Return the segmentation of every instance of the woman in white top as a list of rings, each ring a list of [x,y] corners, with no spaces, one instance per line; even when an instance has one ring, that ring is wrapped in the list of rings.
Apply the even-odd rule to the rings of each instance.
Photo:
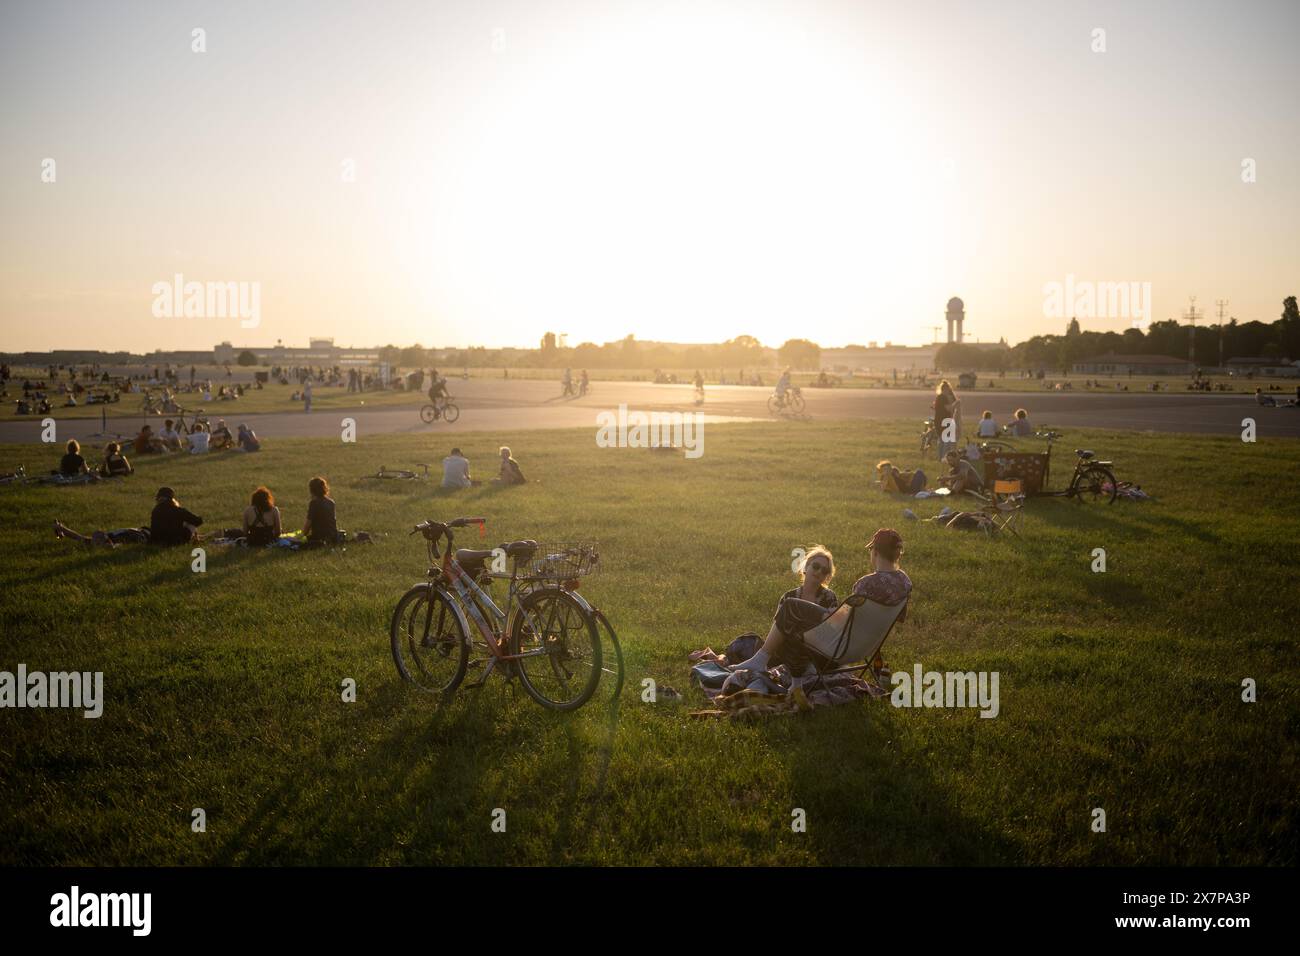
[[[195,423],[188,437],[190,449],[190,453],[194,454],[205,453],[209,452],[209,447],[210,435],[199,425]]]
[[[999,426],[993,418],[993,413],[989,410],[985,410],[982,415],[978,428],[978,436],[982,438],[995,438],[999,433]]]

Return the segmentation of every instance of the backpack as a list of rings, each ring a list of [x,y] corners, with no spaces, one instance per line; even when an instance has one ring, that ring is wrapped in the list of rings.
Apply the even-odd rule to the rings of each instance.
[[[256,513],[253,521],[250,525],[247,535],[247,542],[249,546],[264,546],[273,543],[276,538],[274,524],[265,524],[263,520],[265,516],[271,514],[270,510],[266,512],[260,512]]]

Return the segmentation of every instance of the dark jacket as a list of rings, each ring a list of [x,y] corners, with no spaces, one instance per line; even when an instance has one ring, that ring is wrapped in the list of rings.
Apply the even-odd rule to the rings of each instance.
[[[160,501],[152,511],[150,526],[150,543],[158,545],[173,545],[189,543],[193,533],[184,525],[200,526],[204,520],[185,509],[173,499],[166,501]]]

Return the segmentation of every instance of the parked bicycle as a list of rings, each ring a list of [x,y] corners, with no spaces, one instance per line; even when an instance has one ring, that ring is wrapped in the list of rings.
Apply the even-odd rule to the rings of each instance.
[[[453,424],[459,417],[459,408],[448,397],[441,397],[435,402],[426,404],[421,408],[420,415],[422,421],[426,424],[431,424],[435,421],[441,419]]]
[[[1108,505],[1115,501],[1119,487],[1112,470],[1112,461],[1096,459],[1094,451],[1077,448],[1075,467],[1069,483],[1065,490],[1055,492],[1044,490],[1038,493],[1044,496],[1072,497],[1081,502],[1099,502],[1104,499]],[[1043,489],[1047,488],[1050,477],[1050,456],[1053,443],[1062,437],[1061,433],[1049,430],[1038,431],[1036,437],[1047,440],[1047,452],[1044,456]]]
[[[462,517],[446,523],[426,519],[411,530],[424,536],[430,559],[427,581],[413,585],[399,601],[390,624],[391,649],[400,676],[428,693],[450,695],[460,686],[470,668],[483,667],[482,676],[468,687],[482,686],[494,670],[500,669],[508,681],[517,676],[526,693],[543,706],[564,712],[578,709],[594,695],[602,673],[602,645],[597,624],[607,629],[616,653],[618,688],[622,682],[622,659],[616,636],[604,616],[576,593],[580,578],[599,568],[599,553],[593,545],[545,547],[530,539],[513,541],[491,550],[454,549],[454,530],[474,523],[483,529],[485,517]],[[508,581],[504,609],[499,608],[485,589],[497,578]]]

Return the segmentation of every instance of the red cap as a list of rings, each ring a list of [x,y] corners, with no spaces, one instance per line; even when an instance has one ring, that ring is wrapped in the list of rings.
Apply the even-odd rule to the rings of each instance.
[[[874,550],[881,547],[886,551],[895,553],[902,548],[902,537],[895,529],[883,528],[876,531],[866,548]]]

